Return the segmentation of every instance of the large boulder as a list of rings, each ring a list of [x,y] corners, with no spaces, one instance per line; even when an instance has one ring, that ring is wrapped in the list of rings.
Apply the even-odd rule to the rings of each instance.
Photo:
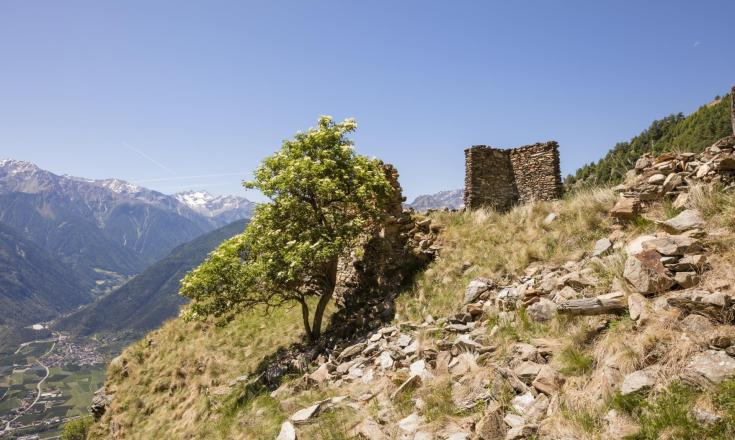
[[[624,277],[638,292],[651,294],[658,293],[665,291],[672,287],[675,283],[661,262],[661,256],[656,250],[647,250],[629,257],[626,261],[624,271]]]
[[[694,356],[689,364],[689,368],[694,375],[707,380],[708,382],[716,384],[728,379],[735,378],[735,359],[727,354],[723,351],[715,350],[706,350]]]
[[[699,211],[692,209],[688,209],[681,212],[681,213],[674,217],[661,223],[665,228],[678,233],[684,232],[692,229],[704,227],[705,223],[700,214]]]
[[[466,288],[464,300],[464,304],[468,304],[477,301],[482,294],[488,291],[492,288],[492,281],[484,278],[478,278],[471,281]]]
[[[671,236],[661,237],[646,241],[642,243],[643,250],[654,250],[662,255],[669,256],[682,256],[686,254],[691,254],[703,250],[700,242],[694,238],[683,235],[669,235]]]
[[[640,204],[636,199],[632,198],[626,198],[624,197],[619,199],[611,210],[610,213],[613,217],[619,220],[631,220],[635,218],[638,214],[640,209]]]

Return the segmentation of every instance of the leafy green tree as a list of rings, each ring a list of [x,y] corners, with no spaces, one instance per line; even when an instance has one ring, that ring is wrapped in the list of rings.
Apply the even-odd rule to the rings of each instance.
[[[255,173],[253,181],[243,183],[245,187],[260,190],[271,202],[258,205],[253,218],[244,233],[226,241],[207,258],[203,264],[188,274],[182,281],[181,293],[193,299],[186,313],[189,318],[208,316],[227,317],[239,311],[261,306],[267,309],[290,303],[301,305],[304,328],[309,340],[314,341],[320,337],[323,315],[336,287],[339,257],[356,244],[361,235],[377,224],[389,200],[394,197],[394,190],[387,178],[382,162],[356,154],[347,135],[357,128],[352,118],[335,124],[330,117],[321,117],[316,128],[296,134],[293,140],[284,141],[281,150],[264,160]],[[317,298],[312,321],[310,317],[309,304],[312,297]]]
[[[89,430],[93,423],[92,417],[88,416],[83,416],[68,422],[64,424],[61,435],[61,440],[86,440]]]

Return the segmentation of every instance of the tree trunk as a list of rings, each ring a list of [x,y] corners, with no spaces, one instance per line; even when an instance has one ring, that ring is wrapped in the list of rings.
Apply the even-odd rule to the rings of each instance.
[[[318,340],[321,335],[321,328],[323,315],[329,302],[333,295],[336,285],[336,280],[338,265],[338,259],[335,259],[328,263],[325,272],[324,290],[320,298],[316,308],[312,328],[312,341]]]
[[[608,294],[595,297],[569,300],[562,302],[558,307],[558,313],[572,315],[588,315],[611,314],[624,312],[627,308],[627,303],[623,294]]]
[[[304,298],[300,300],[300,302],[302,311],[302,315],[303,323],[307,337],[310,341],[314,341],[312,330],[310,326],[310,322],[309,309],[308,305]]]

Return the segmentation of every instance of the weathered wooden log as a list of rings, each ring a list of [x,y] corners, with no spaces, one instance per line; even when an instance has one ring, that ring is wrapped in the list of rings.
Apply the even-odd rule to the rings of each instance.
[[[616,314],[625,312],[627,309],[627,301],[622,293],[615,292],[609,294],[601,295],[596,297],[568,300],[560,303],[557,310],[559,314],[577,315],[583,315]]]

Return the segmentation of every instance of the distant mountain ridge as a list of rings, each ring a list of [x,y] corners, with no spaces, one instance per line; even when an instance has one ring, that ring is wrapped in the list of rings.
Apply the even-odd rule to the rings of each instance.
[[[90,305],[63,318],[56,324],[55,328],[80,336],[99,334],[125,333],[127,337],[137,337],[159,326],[166,320],[177,316],[180,306],[189,301],[178,294],[180,281],[188,271],[199,265],[211,251],[215,249],[219,244],[244,230],[248,220],[242,219],[201,236],[174,249],[168,256],[154,264],[141,274],[136,276],[119,288]]]
[[[109,292],[127,279],[142,272],[153,263],[168,255],[176,247],[193,240],[237,219],[250,216],[252,203],[242,198],[212,197],[210,211],[194,209],[174,196],[161,193],[118,179],[97,180],[54,174],[28,162],[0,158],[0,292],[0,336],[7,335],[7,330],[18,330],[22,325],[52,319]]]
[[[236,219],[248,216],[250,211],[244,208],[252,204],[245,199],[237,198],[233,204],[221,206],[214,215],[194,209],[176,197],[151,190],[117,179],[94,180],[54,174],[28,162],[5,159],[0,161],[0,220],[21,232],[24,236],[62,258],[66,262],[92,277],[100,270],[132,275],[140,272],[151,263],[165,256],[175,247]]]
[[[406,205],[418,211],[426,211],[430,209],[441,209],[445,208],[452,209],[461,209],[464,205],[464,189],[456,189],[452,190],[442,191],[434,194],[422,195],[417,197],[409,204]]]

